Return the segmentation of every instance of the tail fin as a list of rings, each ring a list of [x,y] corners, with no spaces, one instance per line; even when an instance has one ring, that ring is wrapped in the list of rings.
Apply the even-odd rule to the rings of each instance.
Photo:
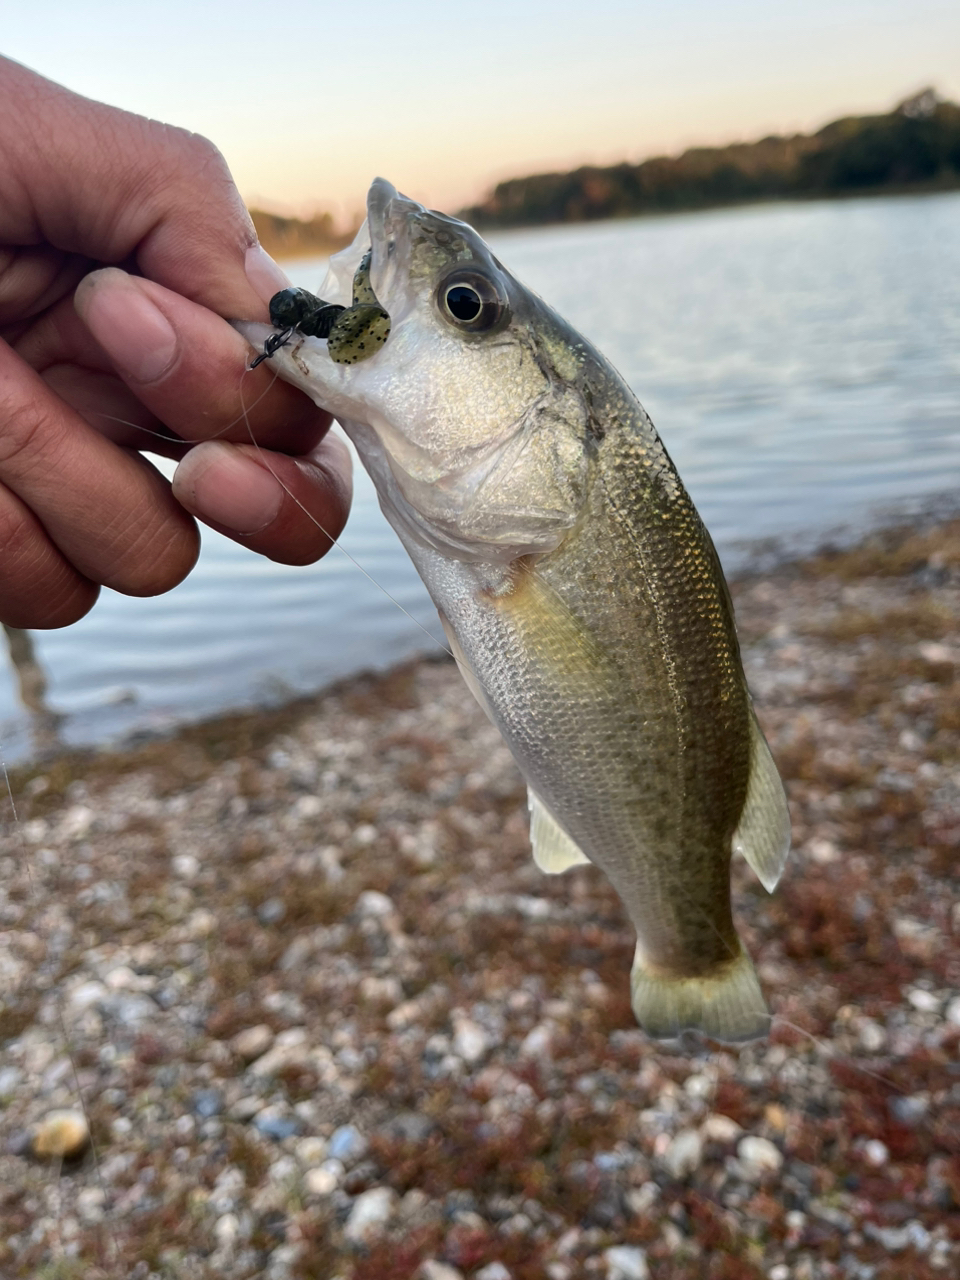
[[[752,962],[745,951],[708,975],[697,977],[674,977],[648,970],[638,948],[631,975],[633,1011],[643,1030],[653,1038],[664,1040],[676,1039],[684,1030],[694,1030],[720,1042],[735,1043],[759,1039],[768,1035],[771,1019]]]

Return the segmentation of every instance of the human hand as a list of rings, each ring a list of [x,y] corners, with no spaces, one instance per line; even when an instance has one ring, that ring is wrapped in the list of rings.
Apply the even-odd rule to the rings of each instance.
[[[267,319],[267,301],[287,280],[257,243],[252,225],[219,152],[199,137],[79,97],[7,60],[0,59],[0,502],[0,620],[17,627],[57,627],[75,621],[91,608],[102,584],[130,595],[156,595],[176,585],[192,568],[199,548],[195,516],[254,550],[285,563],[308,563],[323,555],[343,527],[350,502],[350,460],[343,443],[325,435],[330,422],[306,397],[275,378],[268,362],[248,373],[250,348],[221,316]],[[172,488],[138,449],[182,459]]]

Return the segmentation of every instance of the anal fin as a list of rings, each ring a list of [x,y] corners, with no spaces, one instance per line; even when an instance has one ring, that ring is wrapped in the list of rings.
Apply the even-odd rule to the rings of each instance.
[[[533,790],[528,787],[528,803],[531,815],[530,832],[534,861],[541,870],[548,874],[559,874],[576,865],[589,863],[589,859],[560,827]]]
[[[755,716],[751,710],[752,737],[751,742],[752,765],[744,808],[732,842],[733,851],[743,856],[768,892],[773,892],[781,876],[790,848],[790,818],[783,786],[768,746]]]

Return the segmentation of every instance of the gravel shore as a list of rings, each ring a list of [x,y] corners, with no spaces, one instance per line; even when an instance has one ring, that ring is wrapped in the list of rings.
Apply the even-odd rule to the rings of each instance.
[[[734,871],[735,913],[778,1018],[768,1043],[680,1056],[646,1040],[628,1007],[633,938],[615,894],[592,867],[546,879],[530,861],[524,788],[509,755],[448,662],[423,661],[348,682],[277,711],[224,717],[121,753],[69,756],[16,771],[0,834],[0,1270],[2,1277],[320,1280],[695,1280],[887,1280],[960,1276],[960,532],[958,524],[879,535],[859,548],[743,579],[734,590],[749,682],[790,796],[795,848],[781,887],[769,898],[742,863]]]

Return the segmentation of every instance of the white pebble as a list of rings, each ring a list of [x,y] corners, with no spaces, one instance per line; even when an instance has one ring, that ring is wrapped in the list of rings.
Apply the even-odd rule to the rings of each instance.
[[[721,1143],[732,1143],[740,1136],[743,1131],[741,1126],[730,1117],[720,1113],[712,1113],[704,1119],[700,1129],[701,1134],[706,1140]]]
[[[701,1136],[696,1130],[686,1129],[679,1132],[674,1136],[661,1157],[662,1164],[672,1178],[681,1179],[695,1171],[702,1161],[703,1147]]]
[[[172,866],[174,873],[183,878],[189,880],[195,878],[200,869],[200,864],[198,859],[192,854],[181,854],[173,857],[172,862]]]
[[[370,917],[383,917],[391,915],[395,912],[395,906],[392,900],[386,895],[377,891],[370,890],[362,892],[359,896],[356,909],[359,915]]]
[[[417,1273],[417,1280],[463,1280],[463,1273],[454,1267],[434,1259],[428,1259],[423,1261]]]
[[[742,1139],[737,1148],[738,1157],[748,1172],[758,1175],[779,1170],[783,1163],[783,1155],[775,1145],[767,1139],[750,1135]]]
[[[644,1249],[632,1246],[615,1246],[604,1251],[604,1257],[607,1268],[607,1280],[648,1280],[649,1274]]]
[[[459,1018],[456,1023],[452,1047],[454,1053],[468,1064],[474,1064],[482,1058],[491,1046],[489,1037],[482,1027],[468,1018]]]
[[[493,1261],[475,1273],[474,1280],[512,1280],[511,1274],[502,1262],[497,1261]]]
[[[267,1024],[258,1024],[240,1031],[230,1040],[230,1047],[243,1061],[251,1061],[258,1058],[270,1048],[274,1039],[274,1033]]]
[[[328,1196],[339,1186],[339,1178],[334,1170],[323,1165],[307,1170],[304,1176],[304,1184],[308,1193],[321,1196]]]
[[[375,1187],[360,1194],[354,1202],[344,1228],[344,1237],[354,1242],[361,1242],[379,1234],[393,1214],[397,1195],[392,1189],[384,1187]]]
[[[885,1144],[881,1141],[876,1139],[871,1139],[865,1143],[863,1148],[865,1157],[870,1164],[876,1167],[886,1164],[889,1158],[889,1151]]]
[[[960,1025],[960,995],[950,1000],[945,1011],[945,1017],[947,1021],[954,1025]]]
[[[939,1013],[941,1004],[940,999],[933,993],[922,988],[910,988],[906,993],[909,1002],[917,1011]]]
[[[549,1058],[551,1050],[552,1036],[551,1026],[547,1023],[539,1023],[531,1029],[522,1042],[519,1048],[520,1056],[538,1059],[544,1059]]]

